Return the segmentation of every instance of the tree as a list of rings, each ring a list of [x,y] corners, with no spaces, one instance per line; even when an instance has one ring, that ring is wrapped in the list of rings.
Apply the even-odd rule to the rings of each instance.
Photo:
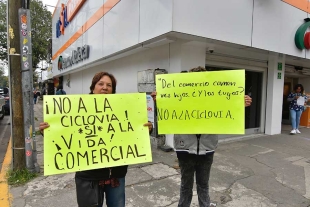
[[[47,9],[40,0],[31,0],[30,5],[31,20],[32,50],[32,58],[33,68],[36,68],[40,61],[47,60],[48,50],[50,42],[52,35],[52,16],[51,12],[47,10]],[[6,10],[7,0],[0,0],[0,60],[7,60],[7,37],[6,16]]]
[[[8,76],[5,76],[4,73],[4,68],[1,64],[0,66],[0,88],[5,87],[9,87],[8,84],[9,86],[8,81]]]
[[[7,48],[7,31],[6,12],[6,0],[0,0],[0,60],[6,60],[7,58],[7,52],[6,54]]]
[[[32,41],[32,51],[33,57],[32,55],[33,68],[36,68],[40,61],[47,60],[48,50],[50,42],[49,41],[52,37],[52,16],[51,12],[47,10],[47,9],[40,0],[31,0],[30,4],[31,16],[31,23],[32,31],[31,29]]]

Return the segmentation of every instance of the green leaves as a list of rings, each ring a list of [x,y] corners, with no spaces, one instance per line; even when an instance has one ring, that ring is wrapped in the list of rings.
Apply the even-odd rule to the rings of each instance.
[[[32,60],[33,64],[33,68],[36,68],[37,64],[41,61],[47,59],[48,53],[49,41],[52,37],[52,16],[51,12],[47,10],[47,9],[40,0],[32,0],[30,4],[31,16],[31,22],[32,46],[33,58]],[[3,0],[0,3],[0,60],[7,60],[7,24],[6,11],[7,1]]]
[[[30,4],[31,16],[32,48],[32,52],[33,56],[32,59],[33,65],[33,69],[34,67],[35,69],[39,62],[43,60],[47,60],[48,53],[49,41],[52,37],[52,16],[51,12],[46,9],[40,0],[32,0]]]
[[[30,172],[26,169],[20,169],[22,170],[17,170],[13,171],[13,170],[8,171],[7,176],[8,184],[10,185],[17,186],[22,185],[26,183],[36,177],[38,175],[35,173]]]
[[[0,1],[0,60],[6,60],[7,58],[7,23],[6,12],[6,8],[7,2],[5,1]]]

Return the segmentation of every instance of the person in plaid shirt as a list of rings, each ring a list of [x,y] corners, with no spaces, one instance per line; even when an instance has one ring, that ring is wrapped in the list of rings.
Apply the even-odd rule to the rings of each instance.
[[[300,134],[299,128],[300,118],[302,113],[305,109],[305,106],[307,102],[307,97],[304,93],[304,86],[303,88],[302,84],[298,84],[294,87],[294,91],[290,93],[287,99],[290,103],[289,107],[291,120],[292,129],[290,133],[292,135],[296,134]]]

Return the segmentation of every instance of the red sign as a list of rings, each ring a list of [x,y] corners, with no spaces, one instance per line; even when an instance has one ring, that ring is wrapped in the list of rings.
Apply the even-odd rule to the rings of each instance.
[[[30,150],[28,150],[26,152],[26,156],[28,157],[32,155],[30,154],[32,154]]]
[[[307,32],[307,31],[310,26],[310,19],[308,18],[304,19],[305,22],[299,27],[295,34],[295,44],[297,48],[301,50],[306,49],[310,49],[310,32]]]

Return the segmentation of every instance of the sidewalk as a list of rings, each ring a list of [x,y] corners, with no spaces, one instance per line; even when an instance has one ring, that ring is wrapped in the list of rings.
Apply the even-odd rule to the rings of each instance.
[[[210,194],[213,201],[217,202],[219,207],[310,207],[310,129],[301,129],[302,134],[293,136],[288,135],[289,128],[280,135],[270,136],[260,136],[252,139],[230,142],[221,142],[215,154],[210,181]],[[179,198],[180,172],[172,167],[177,163],[175,152],[164,152],[153,147],[153,163],[131,166],[126,177],[126,206],[149,207],[157,206],[176,207]],[[24,186],[9,188],[13,198],[11,207],[76,207],[74,173],[43,177],[43,137],[37,137],[38,161],[41,168],[41,175]],[[43,120],[42,113],[42,100],[35,107],[36,127]],[[192,206],[199,206],[195,186]]]

